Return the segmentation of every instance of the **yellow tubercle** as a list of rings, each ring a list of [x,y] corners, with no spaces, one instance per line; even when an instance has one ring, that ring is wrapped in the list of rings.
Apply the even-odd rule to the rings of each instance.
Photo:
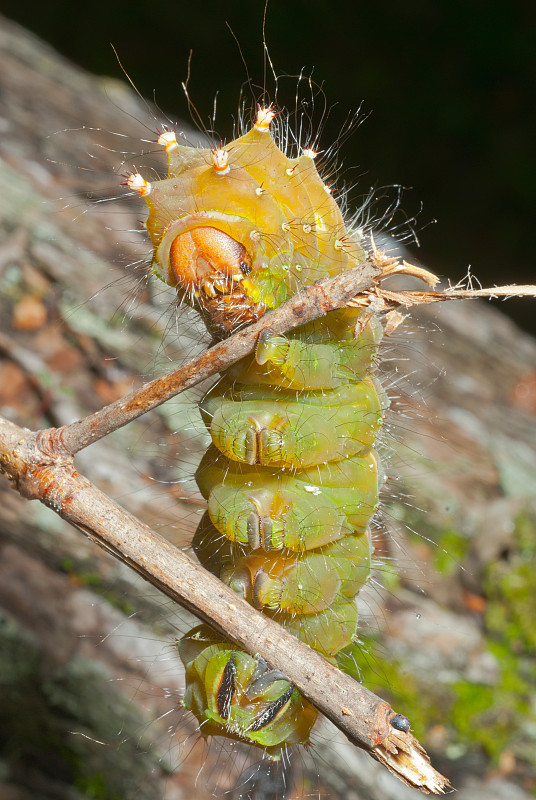
[[[126,184],[131,190],[135,191],[142,196],[150,194],[152,187],[151,183],[144,179],[142,175],[138,173],[133,173],[126,179]]]
[[[268,107],[260,106],[258,108],[257,117],[254,126],[255,129],[262,132],[265,132],[269,130],[270,124],[273,119],[276,115],[271,106]]]
[[[227,174],[230,172],[229,159],[228,152],[223,149],[216,149],[212,151],[212,157],[214,170],[218,175],[222,176]]]
[[[168,153],[178,148],[178,145],[174,131],[164,131],[159,137],[157,141],[160,145],[164,146],[166,153]]]

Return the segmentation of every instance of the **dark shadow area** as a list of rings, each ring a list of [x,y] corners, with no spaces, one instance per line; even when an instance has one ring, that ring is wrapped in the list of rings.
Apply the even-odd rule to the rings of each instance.
[[[524,2],[485,3],[481,0],[399,3],[392,0],[379,4],[338,2],[333,10],[317,0],[272,1],[267,12],[266,39],[276,73],[297,75],[302,68],[323,86],[328,107],[333,106],[321,141],[325,147],[336,139],[349,111],[361,106],[368,119],[342,147],[346,183],[357,185],[351,196],[355,206],[373,184],[406,186],[402,207],[408,216],[418,215],[419,258],[440,274],[456,282],[470,269],[485,284],[535,280],[536,272],[529,245],[535,209],[534,196],[536,116],[535,112],[534,5]],[[135,0],[77,6],[58,0],[42,5],[4,0],[2,12],[34,30],[66,56],[94,73],[122,77],[110,42],[139,90],[175,117],[186,117],[186,105],[181,86],[188,73],[188,56],[192,50],[190,95],[204,121],[212,115],[214,95],[218,93],[217,132],[226,139],[232,135],[230,119],[236,115],[240,87],[247,79],[245,63],[256,87],[263,86],[262,3],[239,0],[228,4],[207,0],[203,4],[167,3],[150,4]],[[536,316],[531,302],[507,303],[502,309],[526,328],[534,330]],[[284,102],[293,104],[296,80],[288,80]],[[247,99],[259,97],[260,89],[246,90]],[[325,98],[317,97],[317,120]]]

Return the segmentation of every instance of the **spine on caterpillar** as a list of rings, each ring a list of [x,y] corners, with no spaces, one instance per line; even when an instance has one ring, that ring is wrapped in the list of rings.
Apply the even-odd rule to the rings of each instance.
[[[330,660],[353,641],[357,624],[356,595],[369,577],[372,546],[368,523],[377,509],[381,472],[374,448],[387,402],[373,371],[382,329],[378,320],[368,312],[351,308],[335,311],[284,336],[263,332],[254,354],[233,365],[201,401],[200,410],[213,442],[196,472],[197,483],[209,506],[192,541],[199,561],[252,604]],[[168,154],[168,178],[150,184],[136,173],[126,183],[145,197],[149,210],[147,225],[154,249],[153,269],[159,278],[175,287],[180,297],[199,311],[213,338],[220,339],[257,319],[314,281],[347,270],[366,258],[360,241],[347,231],[340,209],[315,167],[315,153],[306,149],[296,158],[288,158],[271,136],[272,108],[259,108],[255,123],[247,133],[220,149],[201,149],[179,145],[172,131],[166,131],[158,138]],[[244,653],[203,624],[191,632],[177,645],[187,673],[184,705],[196,715],[204,735],[223,735],[262,746],[276,759],[287,744],[307,743],[317,712],[284,677],[257,658]]]

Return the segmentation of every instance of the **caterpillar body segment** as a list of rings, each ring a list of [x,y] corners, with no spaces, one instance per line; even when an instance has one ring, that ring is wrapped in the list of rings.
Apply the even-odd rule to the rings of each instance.
[[[260,383],[266,380],[266,372],[254,369],[258,365],[270,364],[269,377],[272,385],[296,389],[322,389],[335,388],[367,372],[374,360],[377,346],[381,339],[381,327],[375,318],[370,319],[358,338],[352,332],[351,324],[359,325],[362,315],[349,308],[350,313],[342,316],[346,325],[340,325],[341,320],[327,318],[332,325],[321,325],[316,321],[300,328],[299,335],[274,335],[264,332],[259,338],[254,359],[242,368],[242,378],[245,383]]]
[[[208,501],[208,512],[216,528],[230,540],[250,547],[254,550],[260,547],[266,551],[286,548],[298,552],[322,546],[356,531],[364,531],[378,506],[378,481],[383,479],[377,455],[372,451],[365,455],[317,465],[308,469],[285,471],[241,464],[225,458],[212,446],[201,461],[196,477],[200,490]]]
[[[178,643],[178,650],[185,666],[187,686],[183,703],[199,719],[203,735],[221,735],[223,731],[227,737],[264,747],[276,759],[283,745],[298,743],[306,739],[318,713],[280,672],[270,669],[262,659],[253,657],[223,641],[207,626],[202,625],[194,629]]]
[[[253,465],[257,464],[287,468],[304,468],[368,453],[376,439],[383,420],[383,407],[373,379],[368,377],[363,380],[333,389],[301,392],[297,398],[294,392],[278,391],[275,395],[266,387],[260,388],[222,382],[202,400],[200,409],[216,447],[230,459]]]
[[[249,602],[331,660],[354,640],[357,623],[356,595],[369,577],[372,548],[369,524],[378,506],[378,490],[384,477],[374,448],[388,401],[373,372],[383,327],[367,310],[352,308],[337,310],[284,336],[264,330],[254,353],[231,367],[201,401],[200,412],[213,441],[195,476],[209,507],[192,541],[199,560]],[[150,208],[147,226],[154,248],[153,270],[162,280],[175,287],[180,298],[198,310],[216,340],[257,319],[315,280],[345,271],[365,259],[365,250],[346,231],[341,211],[317,172],[312,152],[306,149],[298,158],[288,158],[274,141],[268,128],[273,111],[261,108],[253,129],[219,150],[180,147],[168,131],[161,138],[168,154],[169,176],[146,187],[141,177],[132,181]],[[186,668],[187,688],[183,704],[197,716],[204,734],[222,734],[268,748],[274,758],[287,743],[307,743],[317,713],[287,681],[202,626],[177,645]]]

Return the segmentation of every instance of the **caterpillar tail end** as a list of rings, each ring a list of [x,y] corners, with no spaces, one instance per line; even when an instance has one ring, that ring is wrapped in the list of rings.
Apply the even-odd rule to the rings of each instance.
[[[200,724],[199,731],[204,737],[221,736],[250,744],[263,750],[267,757],[274,761],[281,759],[289,745],[309,743],[311,730],[317,718],[317,711],[280,672],[269,669],[266,663],[258,657],[253,657],[220,638],[217,633],[205,625],[200,625],[177,643],[177,649],[185,667],[187,686],[182,705],[196,717]]]

